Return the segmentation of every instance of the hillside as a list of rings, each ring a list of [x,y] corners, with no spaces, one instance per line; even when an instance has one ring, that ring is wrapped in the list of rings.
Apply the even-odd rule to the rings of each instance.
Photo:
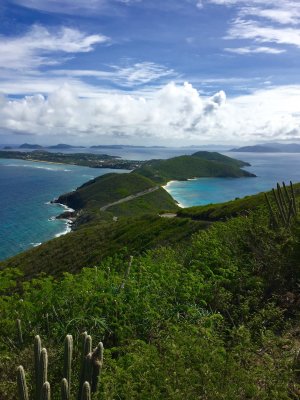
[[[97,344],[100,339],[104,343],[105,355],[99,390],[94,399],[153,400],[246,400],[292,400],[300,397],[299,359],[296,355],[299,349],[299,285],[300,223],[294,218],[289,229],[270,229],[268,213],[264,207],[225,221],[213,223],[208,229],[197,232],[182,243],[179,235],[194,231],[190,227],[197,222],[184,219],[164,220],[158,217],[138,220],[132,226],[125,218],[121,229],[110,236],[111,225],[107,230],[99,226],[93,237],[84,229],[48,243],[24,254],[23,266],[36,268],[35,273],[47,266],[47,271],[56,272],[60,265],[56,260],[65,258],[70,269],[91,257],[88,263],[92,268],[86,268],[74,275],[68,273],[58,279],[47,276],[27,282],[16,291],[15,286],[19,273],[15,268],[0,271],[1,282],[0,359],[0,399],[16,400],[16,365],[23,364],[26,371],[30,391],[33,385],[34,371],[32,363],[33,336],[38,332],[49,353],[49,369],[52,397],[58,400],[62,370],[63,336],[73,334],[75,359],[72,366],[75,378],[71,390],[74,397],[79,368],[81,333],[88,330]],[[136,250],[148,243],[166,245],[141,254]],[[23,343],[19,342],[15,318],[21,318]],[[121,251],[119,246],[125,238],[129,239],[128,251]],[[107,256],[99,264],[95,257],[104,250]],[[18,255],[10,265],[22,267],[22,261]],[[130,254],[135,254],[129,271],[128,260]],[[71,237],[77,237],[76,242],[71,243]]]
[[[109,221],[90,225],[82,225],[80,229],[63,236],[54,239],[0,263],[0,270],[11,267],[21,269],[27,280],[42,273],[57,276],[65,272],[78,273],[83,267],[91,267],[98,264],[105,258],[121,252],[125,255],[142,253],[146,250],[170,244],[184,243],[193,233],[207,227],[207,223],[196,222],[186,219],[167,219],[152,215],[135,218],[124,218],[112,224],[111,216]]]
[[[149,179],[135,173],[125,174],[111,174],[107,174],[94,179],[84,184],[75,191],[61,196],[56,201],[77,210],[84,208],[100,208],[109,204],[120,200],[127,197],[156,187],[155,183]],[[177,208],[175,201],[172,198],[164,189],[160,189],[156,197],[155,210],[170,209]],[[152,198],[149,196],[151,202],[153,207]]]
[[[140,167],[135,170],[135,173],[142,175],[160,184],[163,184],[171,180],[184,180],[197,177],[254,177],[255,175],[240,168],[249,164],[222,155],[218,153],[202,152],[198,152],[190,156],[180,156],[165,160],[152,160],[145,163]]]

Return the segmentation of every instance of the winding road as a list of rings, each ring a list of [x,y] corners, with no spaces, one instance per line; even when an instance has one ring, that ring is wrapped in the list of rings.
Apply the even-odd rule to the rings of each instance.
[[[139,197],[141,197],[148,194],[153,192],[159,189],[160,187],[161,186],[157,186],[153,187],[143,191],[136,194],[131,195],[114,202],[108,204],[100,208],[100,211],[105,211],[109,208],[113,206],[127,202]]]

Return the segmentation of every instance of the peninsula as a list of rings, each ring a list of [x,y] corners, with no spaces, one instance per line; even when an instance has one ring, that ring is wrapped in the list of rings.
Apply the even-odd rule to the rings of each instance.
[[[12,151],[0,151],[0,158],[9,159],[19,159],[27,161],[58,163],[98,168],[124,169],[131,170],[143,165],[141,161],[124,160],[119,157],[105,154],[77,153],[54,153],[43,150],[35,150],[30,152]]]

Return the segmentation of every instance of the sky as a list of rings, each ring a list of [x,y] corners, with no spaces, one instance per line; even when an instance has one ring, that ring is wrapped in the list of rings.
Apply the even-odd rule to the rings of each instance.
[[[279,141],[296,142],[300,140],[300,2],[296,0],[34,0],[2,0],[0,7],[0,143],[11,144],[27,142],[44,144],[65,143],[86,145],[97,144],[171,145],[231,144],[238,145]]]

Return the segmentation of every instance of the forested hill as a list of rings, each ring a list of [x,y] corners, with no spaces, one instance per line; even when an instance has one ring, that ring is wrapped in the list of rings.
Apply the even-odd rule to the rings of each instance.
[[[164,160],[151,160],[145,163],[139,168],[135,169],[135,173],[142,175],[160,184],[164,184],[171,180],[184,180],[193,178],[206,177],[255,177],[255,175],[240,168],[250,164],[213,152],[208,152],[202,151],[193,154],[190,156],[185,155]]]
[[[142,167],[138,167],[132,172],[128,174],[107,174],[92,180],[84,184],[73,192],[61,195],[58,199],[57,202],[67,205],[76,210],[89,207],[102,207],[132,195],[135,195],[146,190],[165,183],[171,180],[184,180],[196,177],[253,177],[254,175],[240,168],[250,164],[213,152],[198,152],[190,156],[181,156],[172,158],[165,160],[152,160],[144,163]],[[170,210],[176,208],[176,204],[164,189],[160,188],[152,198],[157,198],[157,210],[162,209]],[[151,195],[145,198],[150,199]]]

